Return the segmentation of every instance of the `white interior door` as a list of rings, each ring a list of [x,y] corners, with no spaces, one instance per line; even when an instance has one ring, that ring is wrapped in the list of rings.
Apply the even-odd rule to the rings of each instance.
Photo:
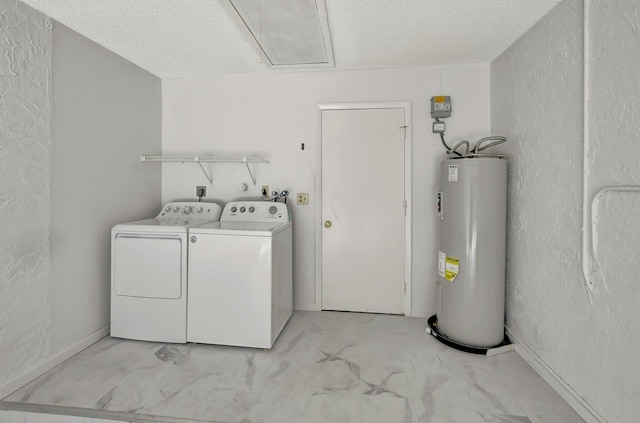
[[[323,110],[321,114],[322,160],[322,245],[321,249],[322,293],[322,309],[335,310],[403,314],[405,302],[405,216],[406,212],[405,191],[405,108]]]

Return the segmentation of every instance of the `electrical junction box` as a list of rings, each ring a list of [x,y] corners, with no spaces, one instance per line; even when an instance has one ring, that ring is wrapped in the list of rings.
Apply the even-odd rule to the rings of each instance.
[[[451,96],[435,96],[431,98],[431,117],[435,119],[436,118],[447,118],[451,116],[452,109],[451,106]]]
[[[432,132],[435,133],[444,133],[445,131],[445,122],[441,121],[434,121],[432,127]]]

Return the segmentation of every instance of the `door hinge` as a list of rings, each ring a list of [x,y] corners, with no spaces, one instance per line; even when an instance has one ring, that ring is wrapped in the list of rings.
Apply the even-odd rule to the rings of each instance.
[[[407,130],[408,126],[406,125],[402,125],[404,126],[400,126],[399,128],[404,130],[404,137],[402,138],[402,142],[405,142],[407,139]]]

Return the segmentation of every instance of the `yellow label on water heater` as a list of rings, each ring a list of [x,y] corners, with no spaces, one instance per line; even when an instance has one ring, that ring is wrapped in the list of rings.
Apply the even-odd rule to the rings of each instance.
[[[445,263],[445,271],[444,278],[452,283],[457,276],[459,271],[459,258],[449,257],[451,256],[446,256]]]

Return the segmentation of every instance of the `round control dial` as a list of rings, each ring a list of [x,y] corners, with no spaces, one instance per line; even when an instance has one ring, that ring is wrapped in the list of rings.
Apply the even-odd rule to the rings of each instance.
[[[180,211],[180,207],[174,207],[173,211],[177,213]]]
[[[271,206],[269,209],[269,213],[272,214],[273,214],[277,213],[278,209],[276,206]]]
[[[231,212],[234,213],[238,211],[236,210],[238,210],[236,206],[232,206],[234,207],[231,207]]]
[[[164,209],[165,213],[171,212],[171,207],[167,207]]]
[[[184,209],[184,213],[186,214],[190,214],[193,210],[193,207],[189,206],[186,206]]]
[[[243,213],[246,211],[246,207],[242,206],[240,209],[240,212]]]
[[[250,208],[248,209],[250,213],[256,212],[255,211],[255,207],[251,206],[252,207],[248,207]]]

